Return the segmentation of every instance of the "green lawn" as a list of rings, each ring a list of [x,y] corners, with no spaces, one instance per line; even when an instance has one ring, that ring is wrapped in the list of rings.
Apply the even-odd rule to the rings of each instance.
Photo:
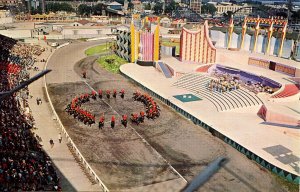
[[[98,54],[109,51],[110,50],[110,46],[109,43],[107,44],[103,44],[93,47],[90,48],[85,51],[85,53],[88,57],[89,56],[93,55]]]
[[[176,55],[179,54],[180,50],[180,43],[178,42],[171,42],[167,40],[164,41],[163,40],[161,44],[165,46],[176,46]]]
[[[128,63],[128,61],[124,60],[124,59],[117,56],[118,55],[113,54],[113,55],[104,56],[99,58],[97,61],[102,67],[108,71],[112,72],[113,73],[118,73],[119,71],[120,66],[123,64]],[[109,64],[109,59],[112,62],[110,63]]]

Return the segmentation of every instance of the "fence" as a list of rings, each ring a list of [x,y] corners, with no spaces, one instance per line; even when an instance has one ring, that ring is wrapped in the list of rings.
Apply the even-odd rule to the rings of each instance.
[[[67,139],[67,140],[71,145],[72,149],[76,152],[75,153],[82,163],[87,171],[92,175],[94,179],[100,186],[103,190],[104,192],[108,192],[109,191],[108,189],[97,175],[95,172],[88,163],[78,149],[75,144],[70,137],[63,125],[57,113],[56,112],[51,100],[48,92],[48,88],[46,82],[46,78],[44,75],[44,84],[46,95],[50,105],[52,111],[62,131]],[[44,70],[46,70],[49,59],[54,53],[53,51],[48,58],[46,63],[44,67]]]
[[[167,105],[169,106],[184,116],[189,119],[195,124],[200,126],[210,132],[212,135],[217,137],[234,148],[236,149],[250,159],[255,161],[260,165],[279,176],[282,177],[290,182],[297,184],[300,184],[300,177],[292,173],[290,173],[280,168],[279,168],[260,157],[246,148],[227,137],[202,121],[187,112],[163,97],[148,88],[144,86],[127,75],[120,71],[122,75],[135,83],[150,94],[151,95],[159,99]]]

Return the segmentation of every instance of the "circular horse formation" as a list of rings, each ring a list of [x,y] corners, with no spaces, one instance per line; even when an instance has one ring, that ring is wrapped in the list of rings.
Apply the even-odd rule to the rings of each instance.
[[[88,110],[82,108],[82,104],[89,102],[91,99],[96,100],[98,99],[106,103],[105,98],[108,100],[111,99],[111,90],[106,90],[104,95],[102,90],[99,88],[98,93],[94,91],[77,96],[69,103],[65,109],[65,111],[79,121],[85,124],[90,126],[96,123],[96,118],[94,114]],[[133,93],[132,98],[136,101],[143,103],[145,110],[143,110],[138,113],[131,113],[130,118],[131,122],[137,125],[144,122],[145,118],[154,120],[160,116],[160,108],[151,96],[147,94],[137,91]],[[98,128],[100,129],[104,128],[105,120],[104,111],[99,119],[98,124]],[[127,125],[127,121],[128,117],[125,113],[120,120],[121,123],[126,129]],[[110,122],[110,127],[113,128],[115,127],[116,118],[112,114]],[[112,92],[112,98],[116,99],[118,94],[115,88]],[[125,96],[125,92],[123,89],[118,93],[123,100]]]

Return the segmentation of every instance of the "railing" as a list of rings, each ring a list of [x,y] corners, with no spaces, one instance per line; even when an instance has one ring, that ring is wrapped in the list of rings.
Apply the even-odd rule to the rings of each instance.
[[[67,139],[67,140],[71,145],[71,146],[75,152],[75,153],[82,163],[87,171],[92,175],[94,180],[97,182],[104,192],[108,192],[109,191],[108,189],[97,175],[95,172],[88,163],[80,152],[71,138],[67,132],[60,119],[57,113],[56,112],[51,100],[48,92],[48,88],[46,82],[46,76],[44,76],[44,84],[46,95],[53,113],[62,131]],[[46,70],[49,59],[54,53],[54,50],[49,56],[45,65],[44,66],[44,70]]]
[[[172,108],[179,113],[189,119],[195,124],[198,125],[203,128],[210,132],[212,135],[217,137],[237,150],[243,154],[248,158],[255,161],[260,165],[279,176],[282,177],[290,182],[300,185],[300,176],[294,174],[284,170],[270,163],[262,158],[241,145],[219,132],[218,131],[201,120],[192,115],[179,107],[175,104],[173,103],[169,100],[161,96],[155,92],[151,90],[127,75],[120,70],[121,74],[139,86],[146,91],[151,95],[159,99],[167,105]]]

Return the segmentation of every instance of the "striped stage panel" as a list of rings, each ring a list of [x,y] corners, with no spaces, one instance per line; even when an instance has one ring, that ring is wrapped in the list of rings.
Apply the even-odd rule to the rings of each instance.
[[[153,60],[154,52],[154,34],[147,32],[141,33],[141,37],[140,35],[141,41],[141,49],[140,53],[142,54],[141,60],[146,61],[151,61]]]

